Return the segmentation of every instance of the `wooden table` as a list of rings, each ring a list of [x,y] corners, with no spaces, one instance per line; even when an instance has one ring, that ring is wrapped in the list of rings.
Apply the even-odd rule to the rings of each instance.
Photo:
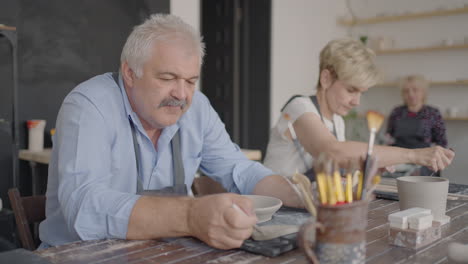
[[[301,251],[297,249],[274,258],[269,258],[248,253],[241,250],[220,250],[214,249],[193,238],[179,238],[171,240],[153,240],[137,241],[117,240],[113,239],[94,241],[79,242],[34,252],[54,263],[220,263],[240,263],[244,264],[251,263],[308,263]],[[443,227],[442,238],[418,251],[388,245],[387,232],[388,228],[387,219],[388,214],[399,210],[398,202],[394,201],[378,199],[370,202],[367,231],[367,263],[447,263],[447,244],[453,241],[468,243],[468,200],[459,199],[447,201],[447,213],[451,218],[451,222]]]

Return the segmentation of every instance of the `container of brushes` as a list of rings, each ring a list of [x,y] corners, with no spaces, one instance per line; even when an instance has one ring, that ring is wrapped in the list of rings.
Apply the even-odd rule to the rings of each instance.
[[[319,205],[317,213],[317,221],[310,221],[304,224],[299,231],[298,242],[299,246],[303,249],[308,259],[315,264],[317,259],[322,263],[364,263],[366,255],[366,233],[368,206],[368,200],[362,200],[340,205]]]

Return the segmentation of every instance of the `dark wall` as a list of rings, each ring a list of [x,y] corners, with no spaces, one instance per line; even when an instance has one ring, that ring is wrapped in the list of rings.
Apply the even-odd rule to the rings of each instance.
[[[9,41],[4,36],[0,36],[0,197],[2,200],[4,205],[9,205],[9,201],[7,198],[7,190],[12,184],[12,159],[11,155],[12,151],[11,129],[12,111],[12,101],[13,73],[12,64],[13,66],[12,49]],[[11,25],[16,25],[17,23],[19,11],[19,4],[17,0],[0,0],[0,24]]]
[[[20,148],[27,148],[27,133],[25,121],[29,119],[43,119],[47,120],[45,144],[50,147],[49,130],[54,127],[57,114],[63,99],[77,84],[97,74],[118,70],[121,50],[132,27],[140,23],[152,13],[169,13],[169,1],[129,0],[50,0],[46,1],[26,0],[2,0],[2,7],[0,13],[0,24],[16,25],[18,30],[19,80],[18,103],[20,143]],[[11,61],[6,40],[1,38],[0,45],[0,117],[11,121]],[[6,191],[11,185],[11,137],[8,133],[0,132],[0,197],[5,201]],[[26,162],[20,162],[20,187],[22,194],[30,193],[30,170]],[[40,175],[45,182],[46,175]]]
[[[264,154],[268,143],[270,126],[269,122],[270,116],[270,48],[271,16],[271,0],[201,0],[201,28],[206,44],[207,52],[202,70],[202,88],[225,125],[233,141],[243,148],[260,149]]]

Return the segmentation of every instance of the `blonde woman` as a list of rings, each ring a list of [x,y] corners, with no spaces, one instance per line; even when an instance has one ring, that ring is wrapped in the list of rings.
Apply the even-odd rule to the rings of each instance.
[[[387,132],[393,140],[392,146],[396,146],[413,149],[418,148],[424,148],[436,145],[443,147],[447,147],[447,142],[445,125],[440,111],[436,108],[426,105],[428,84],[427,80],[422,75],[410,75],[403,78],[400,86],[401,94],[404,104],[393,109],[388,121]],[[431,175],[433,172],[426,167],[423,167],[418,174],[425,175]]]
[[[297,170],[303,174],[311,169],[313,161],[320,153],[324,152],[342,164],[352,159],[364,158],[367,150],[367,144],[362,142],[345,141],[345,126],[342,116],[346,115],[350,110],[359,105],[361,94],[377,83],[380,79],[380,74],[374,63],[374,53],[360,42],[352,39],[337,39],[329,42],[323,49],[320,54],[319,78],[315,96],[297,96],[290,99],[283,108],[281,116],[275,126],[272,128],[264,164],[281,175],[289,176]],[[435,170],[441,170],[450,164],[454,156],[452,151],[439,146],[419,149],[409,149],[387,146],[375,146],[374,153],[379,157],[379,166],[384,167],[409,162],[430,167]],[[297,135],[297,141],[294,141],[292,133]]]

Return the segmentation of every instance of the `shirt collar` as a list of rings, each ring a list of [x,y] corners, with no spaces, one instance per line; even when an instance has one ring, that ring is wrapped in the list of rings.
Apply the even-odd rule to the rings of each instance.
[[[139,123],[139,120],[135,112],[133,112],[132,108],[129,101],[128,96],[127,94],[124,86],[122,77],[120,71],[118,74],[118,85],[121,92],[124,105],[125,112],[127,117],[135,121],[138,120],[138,122],[133,122],[135,123]]]

